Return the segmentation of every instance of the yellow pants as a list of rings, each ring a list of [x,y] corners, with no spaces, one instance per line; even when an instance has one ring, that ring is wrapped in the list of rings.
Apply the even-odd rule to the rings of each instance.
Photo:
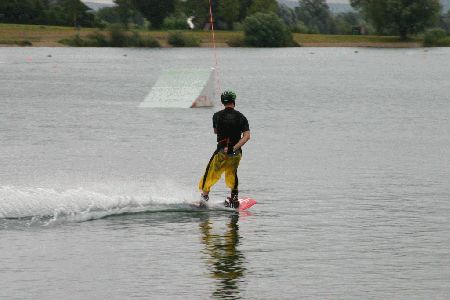
[[[226,184],[230,189],[238,191],[238,182],[237,171],[242,155],[241,153],[233,156],[229,156],[223,152],[218,152],[216,151],[211,158],[207,166],[204,174],[199,183],[199,189],[206,193],[209,193],[210,189],[221,177],[225,171],[225,178]]]

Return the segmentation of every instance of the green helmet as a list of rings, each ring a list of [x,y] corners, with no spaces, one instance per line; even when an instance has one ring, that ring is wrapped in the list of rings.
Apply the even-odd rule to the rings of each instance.
[[[221,100],[222,104],[235,103],[236,95],[234,92],[230,91],[224,91],[221,95]]]

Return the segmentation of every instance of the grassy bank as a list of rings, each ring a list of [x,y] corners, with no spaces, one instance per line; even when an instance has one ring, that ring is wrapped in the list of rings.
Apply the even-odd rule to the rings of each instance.
[[[388,36],[353,35],[331,35],[309,34],[294,34],[294,40],[299,44],[306,47],[316,47],[325,46],[336,47],[340,46],[345,47],[350,47],[354,46],[359,47],[379,47],[400,48],[421,47],[422,43],[421,39],[414,39],[407,41],[402,41],[398,38],[400,37]]]
[[[0,24],[0,45],[6,46],[10,45],[35,46],[45,46],[49,47],[64,46],[60,41],[64,39],[68,39],[74,37],[77,33],[82,38],[94,33],[99,30],[94,28],[84,28],[78,31],[70,27],[31,25]],[[324,35],[294,34],[294,39],[299,45],[317,47],[325,46],[342,47],[417,47],[421,47],[421,40],[418,39],[406,42],[398,40],[398,37],[373,36],[335,35]],[[243,38],[243,32],[221,31],[216,32],[216,42],[218,47],[227,47],[229,41],[238,40]],[[162,47],[169,47],[168,40],[168,31],[139,31],[142,36],[150,36],[156,39],[160,43]],[[205,47],[212,47],[211,35],[210,32],[200,31],[196,31],[195,34],[200,40],[200,46]]]
[[[68,27],[48,26],[32,25],[0,24],[0,45],[19,45],[25,42],[30,42],[34,46],[62,46],[58,41],[62,39],[76,34],[76,30],[72,28]]]

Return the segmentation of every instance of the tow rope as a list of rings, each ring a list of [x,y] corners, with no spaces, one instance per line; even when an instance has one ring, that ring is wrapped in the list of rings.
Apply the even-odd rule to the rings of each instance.
[[[215,85],[216,89],[216,93],[219,97],[221,94],[221,90],[219,74],[219,67],[217,51],[215,37],[214,24],[214,20],[212,6],[212,0],[209,0],[209,4],[210,22],[212,34],[213,49],[215,62],[214,71],[214,76],[216,84]]]

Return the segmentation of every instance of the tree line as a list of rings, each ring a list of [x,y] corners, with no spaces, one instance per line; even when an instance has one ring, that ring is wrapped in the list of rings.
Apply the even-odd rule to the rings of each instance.
[[[298,0],[298,7],[292,8],[280,4],[275,0],[212,0],[215,28],[227,30],[242,30],[245,18],[258,13],[273,14],[283,22],[290,31],[302,33],[340,34],[364,33],[390,35],[397,35],[404,39],[411,35],[419,33],[430,27],[439,26],[449,33],[450,21],[450,11],[442,15],[439,0],[350,0],[354,10],[346,13],[332,14],[325,0]],[[101,9],[97,12],[93,12],[79,0],[0,0],[0,22],[9,23],[39,24],[96,27],[103,27],[110,24],[119,23],[126,27],[148,27],[154,29],[188,29],[186,19],[190,17],[197,30],[209,27],[209,0],[114,0],[116,6]]]
[[[79,0],[0,0],[0,22],[6,23],[27,24],[57,25],[66,26],[79,26],[94,27],[98,24],[94,14],[88,13],[89,8]]]

